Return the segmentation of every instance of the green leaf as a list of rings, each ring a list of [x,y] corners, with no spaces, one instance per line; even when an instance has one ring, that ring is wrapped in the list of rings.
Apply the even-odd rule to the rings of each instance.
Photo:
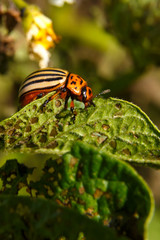
[[[77,142],[72,148],[70,152],[66,153],[62,158],[49,158],[43,167],[41,176],[37,179],[32,180],[32,176],[27,181],[28,183],[26,189],[27,193],[34,197],[43,197],[51,199],[55,202],[62,206],[71,208],[95,220],[102,223],[106,226],[113,228],[122,236],[126,236],[132,239],[146,239],[146,232],[153,210],[153,200],[151,192],[143,180],[130,165],[118,160],[113,157],[94,148],[87,144]],[[11,160],[5,164],[7,165],[2,167],[1,175],[2,175],[1,193],[6,193],[5,187],[8,180],[8,176],[13,175],[12,171],[20,168],[11,168],[12,162],[15,164],[15,162]],[[16,172],[16,179],[9,181],[15,190],[18,185],[17,182],[22,181],[20,175]],[[2,174],[8,165],[11,173],[7,172],[7,175]],[[20,193],[23,195],[26,193],[22,192]],[[34,161],[33,155],[31,160]],[[28,174],[32,171],[29,169]],[[16,189],[14,194],[17,194]]]
[[[37,153],[50,153],[52,154],[61,155],[69,151],[73,143],[78,140],[88,143],[112,155],[118,159],[120,159],[134,163],[143,164],[160,168],[160,133],[159,131],[142,111],[141,109],[131,103],[118,99],[110,98],[106,100],[101,98],[94,99],[96,107],[91,106],[86,110],[77,108],[75,117],[69,110],[64,110],[64,101],[60,99],[51,101],[42,111],[42,104],[52,93],[41,99],[36,101],[35,101],[28,105],[8,119],[0,123],[0,143],[1,149],[18,149],[29,152],[33,151]]]
[[[54,203],[49,200],[39,199],[31,199],[27,197],[5,196],[0,196],[0,221],[1,225],[0,232],[0,239],[13,239],[20,240],[25,239],[42,240],[46,239],[55,240],[80,240],[84,239],[89,240],[105,239],[122,240],[127,240],[127,237],[122,237],[118,236],[114,230],[105,227],[69,209],[63,208],[54,204]]]

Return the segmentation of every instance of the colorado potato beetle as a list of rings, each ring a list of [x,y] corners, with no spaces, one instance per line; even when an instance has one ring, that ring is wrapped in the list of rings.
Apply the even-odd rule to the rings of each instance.
[[[79,76],[76,74],[71,73],[65,70],[60,69],[56,68],[45,68],[34,72],[29,75],[24,81],[20,88],[19,93],[19,98],[21,107],[23,107],[29,103],[37,99],[42,97],[48,93],[53,91],[57,92],[47,100],[44,104],[45,105],[51,100],[57,96],[58,94],[63,99],[65,99],[65,107],[66,109],[68,104],[68,100],[71,96],[71,101],[70,108],[72,112],[74,108],[74,99],[80,101],[84,103],[86,107],[90,105],[95,105],[92,101],[93,97],[92,90],[91,88],[87,86],[87,82]]]

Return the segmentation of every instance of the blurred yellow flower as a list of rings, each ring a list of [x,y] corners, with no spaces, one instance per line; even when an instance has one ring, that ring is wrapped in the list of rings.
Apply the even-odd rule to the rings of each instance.
[[[55,43],[58,42],[58,38],[55,33],[53,29],[52,21],[47,17],[41,13],[39,9],[34,6],[28,6],[25,10],[23,19],[23,23],[25,28],[27,41],[28,42],[30,57],[35,60],[38,60],[40,68],[46,67],[49,65],[48,64],[50,56],[48,49],[55,46]]]

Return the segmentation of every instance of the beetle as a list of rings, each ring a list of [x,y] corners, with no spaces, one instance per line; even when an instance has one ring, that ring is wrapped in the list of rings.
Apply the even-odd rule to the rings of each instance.
[[[92,89],[88,86],[86,81],[78,75],[73,73],[68,72],[67,70],[63,70],[58,68],[45,68],[36,71],[32,73],[27,77],[26,78],[22,84],[19,90],[19,99],[21,107],[23,107],[33,101],[37,99],[42,97],[48,93],[53,91],[57,92],[47,100],[46,100],[43,105],[44,107],[47,103],[58,95],[63,99],[65,99],[65,107],[66,109],[68,104],[68,100],[71,96],[71,101],[70,108],[73,113],[74,107],[74,99],[83,102],[85,106],[85,108],[89,106],[90,105],[94,105],[93,100],[92,102],[93,96]]]

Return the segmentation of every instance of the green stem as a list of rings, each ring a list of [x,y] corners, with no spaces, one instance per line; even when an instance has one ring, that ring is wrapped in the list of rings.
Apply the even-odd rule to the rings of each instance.
[[[25,1],[21,0],[13,0],[14,4],[20,9],[27,7],[28,5]]]

